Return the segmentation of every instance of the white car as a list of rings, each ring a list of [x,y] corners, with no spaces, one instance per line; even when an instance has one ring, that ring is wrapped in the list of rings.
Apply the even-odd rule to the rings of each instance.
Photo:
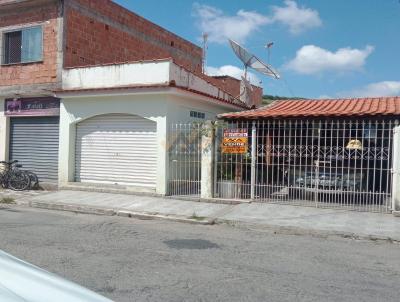
[[[85,288],[46,271],[10,255],[0,250],[0,302],[45,302],[49,301],[66,302],[112,302],[112,301]]]

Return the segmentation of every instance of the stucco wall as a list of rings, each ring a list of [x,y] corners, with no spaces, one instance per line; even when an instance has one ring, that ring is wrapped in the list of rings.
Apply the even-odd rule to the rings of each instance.
[[[74,181],[75,165],[75,138],[76,124],[86,119],[97,115],[113,113],[121,113],[138,115],[156,122],[157,126],[158,155],[157,174],[157,186],[156,193],[161,194],[166,194],[167,190],[168,174],[168,143],[169,131],[171,124],[179,122],[199,121],[200,122],[209,119],[215,119],[216,114],[235,110],[222,105],[210,103],[201,100],[202,97],[189,94],[184,94],[160,92],[151,94],[138,93],[129,95],[122,95],[83,97],[73,97],[63,98],[61,103],[60,118],[59,181],[60,185]],[[206,113],[206,119],[197,119],[189,117],[191,109]]]

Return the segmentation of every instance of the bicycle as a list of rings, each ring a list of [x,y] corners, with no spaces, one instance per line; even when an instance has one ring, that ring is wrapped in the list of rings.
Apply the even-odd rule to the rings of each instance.
[[[23,166],[16,164],[19,162],[16,160],[10,162],[4,161],[0,161],[4,168],[0,173],[0,183],[3,188],[9,188],[15,191],[21,191],[29,189],[31,185],[31,179],[28,173],[24,171],[17,169]]]
[[[39,188],[39,180],[37,175],[31,171],[27,170],[22,170],[29,175],[31,184],[30,185],[30,189],[35,189]]]

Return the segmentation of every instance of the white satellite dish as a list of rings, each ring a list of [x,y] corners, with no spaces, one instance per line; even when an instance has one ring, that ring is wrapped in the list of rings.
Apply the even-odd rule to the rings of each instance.
[[[245,71],[245,77],[247,80],[247,68],[249,67],[265,75],[273,77],[277,79],[281,78],[280,77],[280,76],[277,71],[276,71],[269,65],[261,61],[259,58],[252,54],[236,42],[232,40],[229,39],[230,44],[233,50],[239,59],[243,62]]]
[[[252,107],[255,105],[250,94],[254,91],[252,86],[247,78],[247,70],[249,67],[265,75],[270,76],[276,79],[280,79],[280,76],[277,71],[276,71],[269,65],[260,60],[259,58],[252,54],[236,42],[229,39],[231,47],[239,59],[243,62],[244,66],[244,76],[242,76],[241,86],[240,93],[240,100],[245,103]]]

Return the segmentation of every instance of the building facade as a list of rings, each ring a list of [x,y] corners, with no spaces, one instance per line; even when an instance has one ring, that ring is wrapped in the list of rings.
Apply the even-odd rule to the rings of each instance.
[[[0,160],[17,159],[27,168],[37,173],[42,183],[58,184],[62,186],[78,182],[118,186],[162,194],[167,194],[166,178],[168,166],[168,129],[173,122],[212,119],[220,113],[245,109],[249,106],[239,101],[236,94],[240,87],[228,88],[222,79],[208,77],[202,73],[202,50],[197,46],[108,0],[0,0]]]

